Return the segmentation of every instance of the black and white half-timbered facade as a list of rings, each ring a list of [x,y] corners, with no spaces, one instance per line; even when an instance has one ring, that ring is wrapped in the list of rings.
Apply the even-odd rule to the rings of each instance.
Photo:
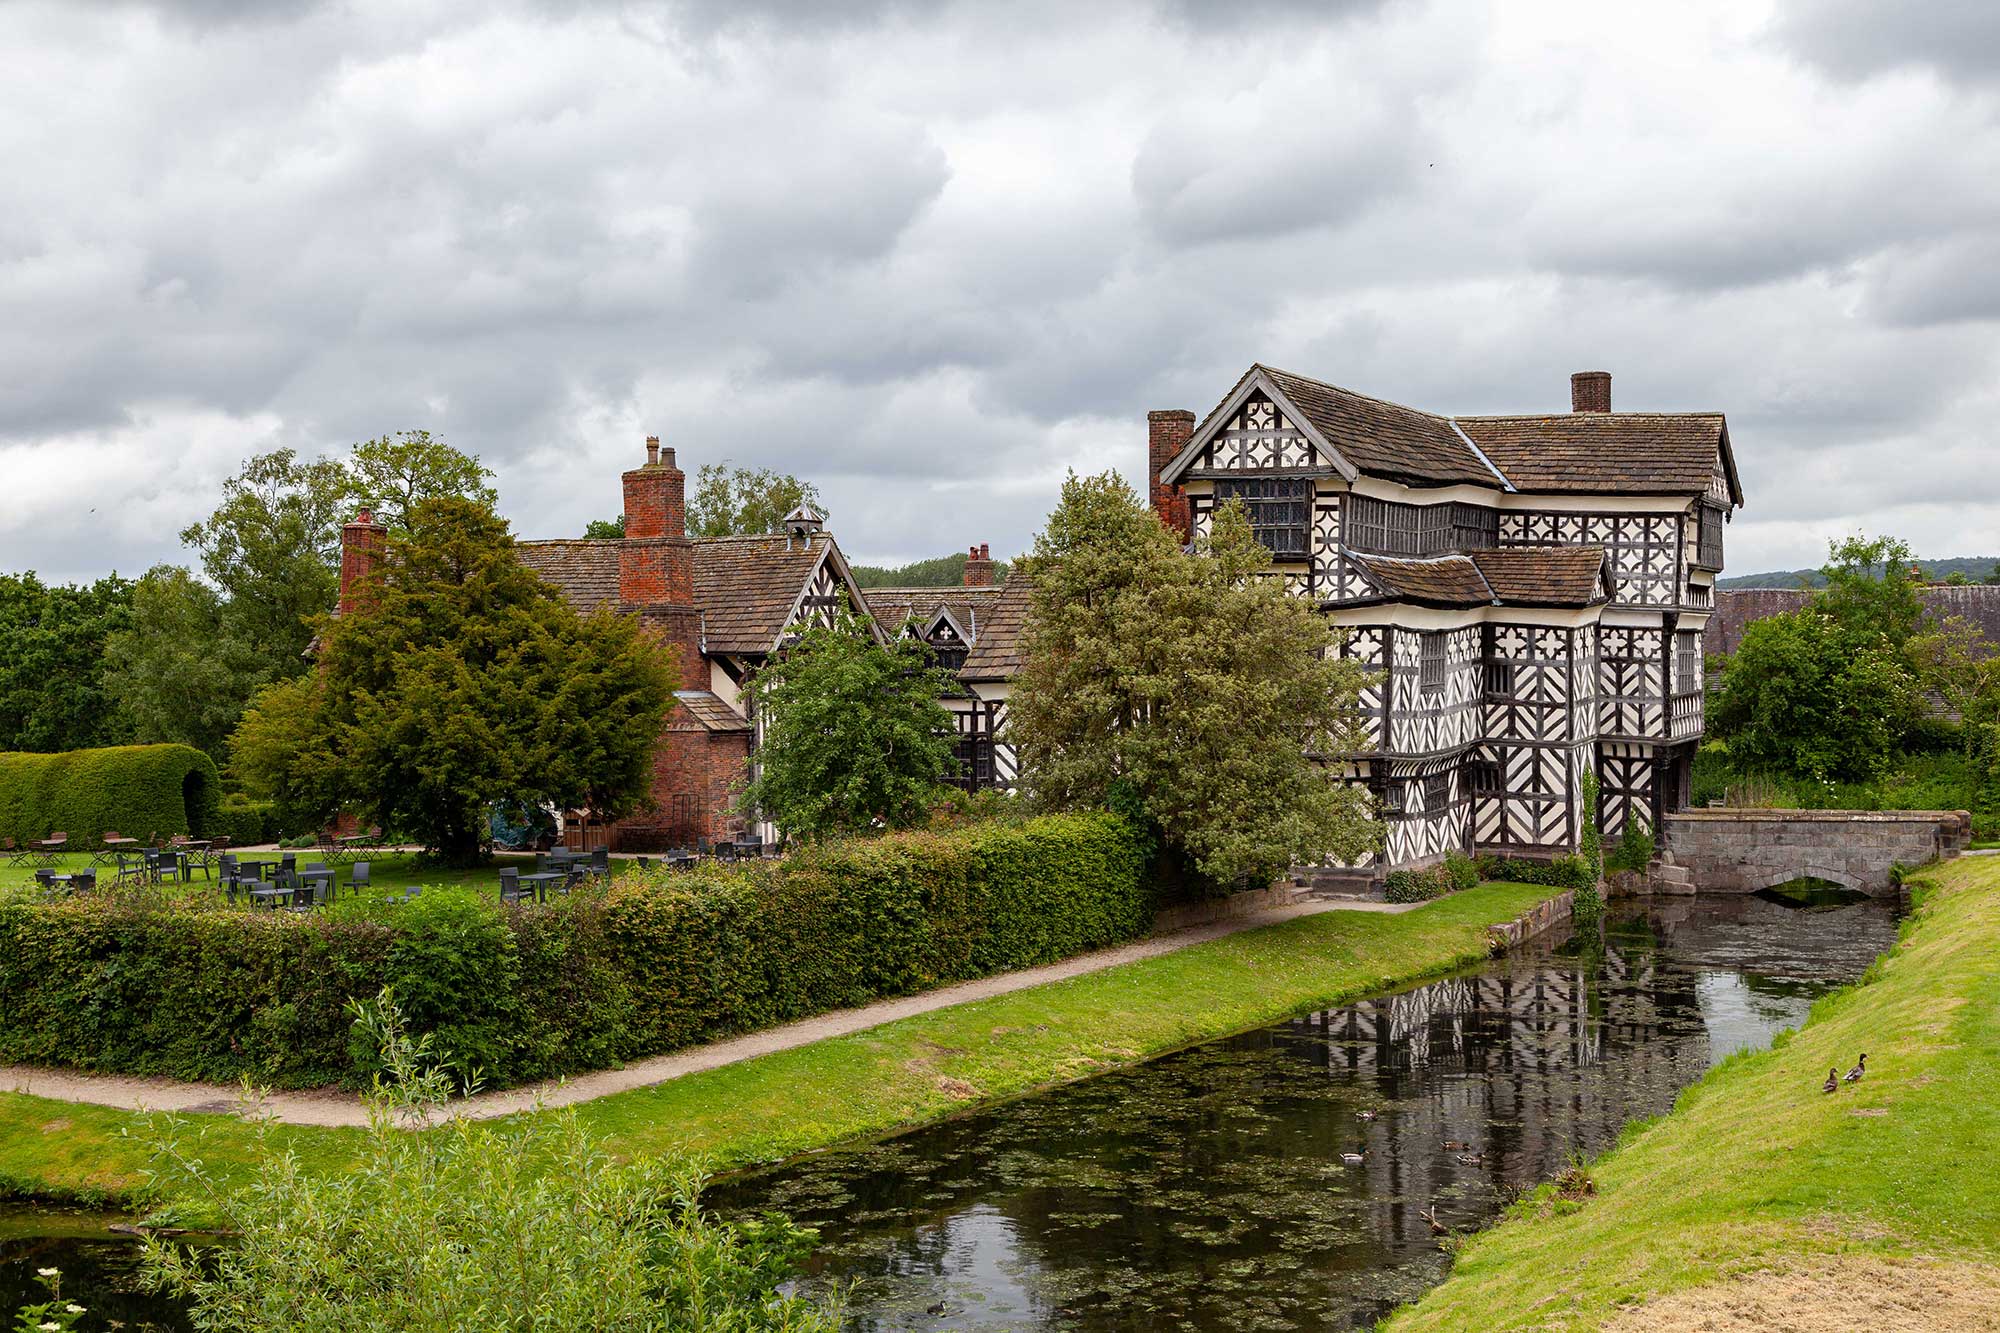
[[[992,658],[998,639],[1005,638],[1009,652],[1018,629],[1018,604],[1027,587],[1024,582],[1012,591],[994,584],[995,564],[985,543],[971,548],[961,587],[890,587],[865,590],[868,609],[883,633],[919,638],[929,647],[938,666],[954,675],[954,686],[940,700],[954,718],[958,766],[955,784],[969,791],[993,788],[1011,790],[1017,785],[1018,771],[1014,750],[1000,735],[1006,712],[1005,693],[1011,693],[1011,671],[999,686],[1004,692],[998,697],[982,696],[982,684],[991,695],[994,683],[983,680],[975,656],[983,662]],[[996,637],[995,626],[1007,632]]]
[[[1742,499],[1725,419],[1720,413],[1612,413],[1608,373],[1574,375],[1571,413],[1549,416],[1443,417],[1257,364],[1199,424],[1190,413],[1151,413],[1152,499],[1162,518],[1192,540],[1207,532],[1216,505],[1240,498],[1279,575],[1346,631],[1343,651],[1370,669],[1364,700],[1366,743],[1350,774],[1376,792],[1387,828],[1377,868],[1425,865],[1452,850],[1555,855],[1580,845],[1584,775],[1599,774],[1601,826],[1610,837],[1683,806],[1703,719],[1702,635],[1723,561],[1722,527]]]

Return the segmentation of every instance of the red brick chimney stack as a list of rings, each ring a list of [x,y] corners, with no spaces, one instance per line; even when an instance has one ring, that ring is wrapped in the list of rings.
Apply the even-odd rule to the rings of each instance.
[[[1611,374],[1605,371],[1584,371],[1571,374],[1572,411],[1577,413],[1588,412],[1609,413],[1611,409]]]
[[[638,614],[646,627],[678,648],[683,689],[708,689],[710,672],[700,652],[700,623],[693,592],[693,545],[685,531],[685,475],[676,467],[673,449],[661,449],[657,435],[646,439],[647,463],[622,475],[625,535],[619,546],[619,599],[624,608]]]
[[[1184,543],[1192,538],[1191,513],[1189,503],[1181,487],[1161,483],[1161,473],[1191,441],[1195,420],[1194,413],[1183,410],[1155,410],[1148,413],[1149,441],[1149,500],[1161,522],[1178,533]]]
[[[354,519],[343,525],[341,540],[341,563],[336,614],[344,615],[372,601],[373,592],[370,586],[379,574],[386,545],[387,527],[374,517],[370,506],[365,503],[360,506]]]
[[[995,563],[990,556],[988,544],[981,543],[971,547],[963,574],[963,587],[991,587],[994,583]]]

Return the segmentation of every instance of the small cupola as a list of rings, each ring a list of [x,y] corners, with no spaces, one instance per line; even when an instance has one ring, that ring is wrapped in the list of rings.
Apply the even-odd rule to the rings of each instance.
[[[802,504],[783,518],[784,528],[789,538],[797,538],[809,544],[812,537],[822,531],[825,517],[808,504]]]

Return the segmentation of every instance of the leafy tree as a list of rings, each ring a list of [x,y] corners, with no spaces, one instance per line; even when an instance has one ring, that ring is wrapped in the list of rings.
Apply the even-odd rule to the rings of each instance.
[[[1725,664],[1711,722],[1739,770],[1805,777],[1823,781],[1864,780],[1882,773],[1923,714],[1923,691],[1903,652],[1884,635],[1858,635],[1819,610],[1817,600],[1805,608],[1751,622],[1737,652]]]
[[[170,742],[189,744],[219,758],[249,698],[263,682],[294,669],[294,664],[276,662],[246,634],[238,632],[222,595],[182,566],[157,566],[132,586],[132,623],[107,640],[105,684],[132,739],[143,743]]]
[[[1920,591],[1925,580],[1921,570],[1914,566],[1910,545],[1894,537],[1867,538],[1860,534],[1829,543],[1829,561],[1820,569],[1827,586],[1813,599],[1813,609],[1835,623],[1843,633],[1858,642],[1884,638],[1898,648],[1920,629],[1926,613]]]
[[[953,554],[915,562],[899,567],[852,565],[851,570],[858,586],[865,588],[908,587],[957,587],[962,585],[968,554],[962,551]],[[1006,562],[994,561],[994,579],[996,584],[1004,581],[1009,568]]]
[[[307,623],[332,607],[337,588],[340,526],[348,514],[352,477],[335,459],[301,460],[293,449],[282,449],[247,459],[241,472],[224,482],[221,502],[206,520],[187,526],[180,539],[199,552],[203,574],[226,596],[232,632],[243,635],[270,662],[275,675],[298,674],[311,636]]]
[[[1212,535],[1191,556],[1117,475],[1072,476],[1022,572],[1034,582],[1024,641],[1025,664],[1011,701],[1010,726],[1030,796],[1045,807],[1084,808],[1112,804],[1132,793],[1170,851],[1221,886],[1259,885],[1295,862],[1331,856],[1349,861],[1376,845],[1365,792],[1339,781],[1336,764],[1355,748],[1360,668],[1335,654],[1335,634],[1315,608],[1268,575],[1270,557],[1252,533],[1239,503],[1219,510]]]
[[[428,430],[406,430],[355,444],[348,460],[350,504],[371,503],[382,521],[393,528],[408,528],[411,509],[423,501],[448,496],[462,496],[489,508],[497,503],[497,493],[486,482],[493,475],[477,458],[433,438]]]
[[[589,809],[608,819],[629,811],[647,792],[650,757],[672,694],[672,656],[642,634],[636,621],[604,610],[579,618],[551,587],[517,562],[505,522],[476,501],[454,496],[418,502],[405,532],[391,532],[383,572],[356,611],[320,621],[322,670],[260,693],[233,739],[237,767],[249,783],[294,816],[323,822],[347,804],[375,823],[407,831],[450,865],[474,864],[484,851],[488,807],[504,799]]]
[[[677,1154],[621,1165],[584,1131],[572,1108],[531,1116],[504,1127],[444,1115],[455,1081],[426,1038],[412,1040],[387,992],[376,1005],[357,1009],[356,1037],[378,1045],[386,1073],[367,1100],[370,1122],[352,1171],[312,1171],[288,1148],[269,1117],[258,1116],[251,1184],[225,1189],[180,1120],[160,1116],[148,1123],[156,1176],[178,1188],[233,1238],[227,1246],[192,1246],[155,1232],[144,1241],[143,1277],[187,1303],[194,1327],[255,1333],[429,1333],[624,1330],[640,1333],[833,1333],[839,1314],[778,1290],[816,1239],[778,1215],[727,1225],[699,1208],[700,1173]]]
[[[708,464],[699,468],[696,485],[687,505],[687,529],[690,536],[699,538],[778,531],[785,516],[804,503],[826,515],[815,486],[769,469],[732,468],[722,464]]]
[[[953,718],[938,700],[951,685],[950,675],[936,667],[927,648],[917,640],[899,637],[883,645],[851,618],[832,628],[809,629],[792,648],[752,677],[754,705],[766,725],[757,756],[758,777],[744,793],[743,808],[762,812],[792,836],[810,839],[865,831],[876,824],[902,829],[922,821],[941,794],[940,785],[956,771]]]
[[[113,574],[88,585],[46,585],[32,572],[22,575],[0,575],[0,749],[53,752],[115,743],[123,739],[105,684],[104,658],[106,644],[132,623],[132,583]]]
[[[590,520],[583,534],[583,538],[600,540],[611,539],[623,539],[626,531],[626,517],[622,513],[614,520]]]

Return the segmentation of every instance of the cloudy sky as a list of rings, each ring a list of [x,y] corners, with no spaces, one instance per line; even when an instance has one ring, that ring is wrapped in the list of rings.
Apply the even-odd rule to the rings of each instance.
[[[1732,571],[1816,563],[1831,534],[1887,529],[1934,556],[2000,553],[2000,6],[1981,0],[1743,0],[1651,6],[1451,0],[961,4],[724,0],[0,0],[0,567],[71,579],[187,558],[173,536],[247,454],[286,444],[316,453],[399,428],[427,427],[488,461],[518,534],[561,537],[618,508],[618,474],[658,432],[692,465],[721,460],[782,468],[818,482],[854,559],[915,559],[983,540],[1011,555],[1036,531],[1065,469],[1142,471],[1147,408],[1209,409],[1253,359],[1443,412],[1564,410],[1571,370],[1611,369],[1615,407],[1727,411],[1750,502],[1730,534]]]

